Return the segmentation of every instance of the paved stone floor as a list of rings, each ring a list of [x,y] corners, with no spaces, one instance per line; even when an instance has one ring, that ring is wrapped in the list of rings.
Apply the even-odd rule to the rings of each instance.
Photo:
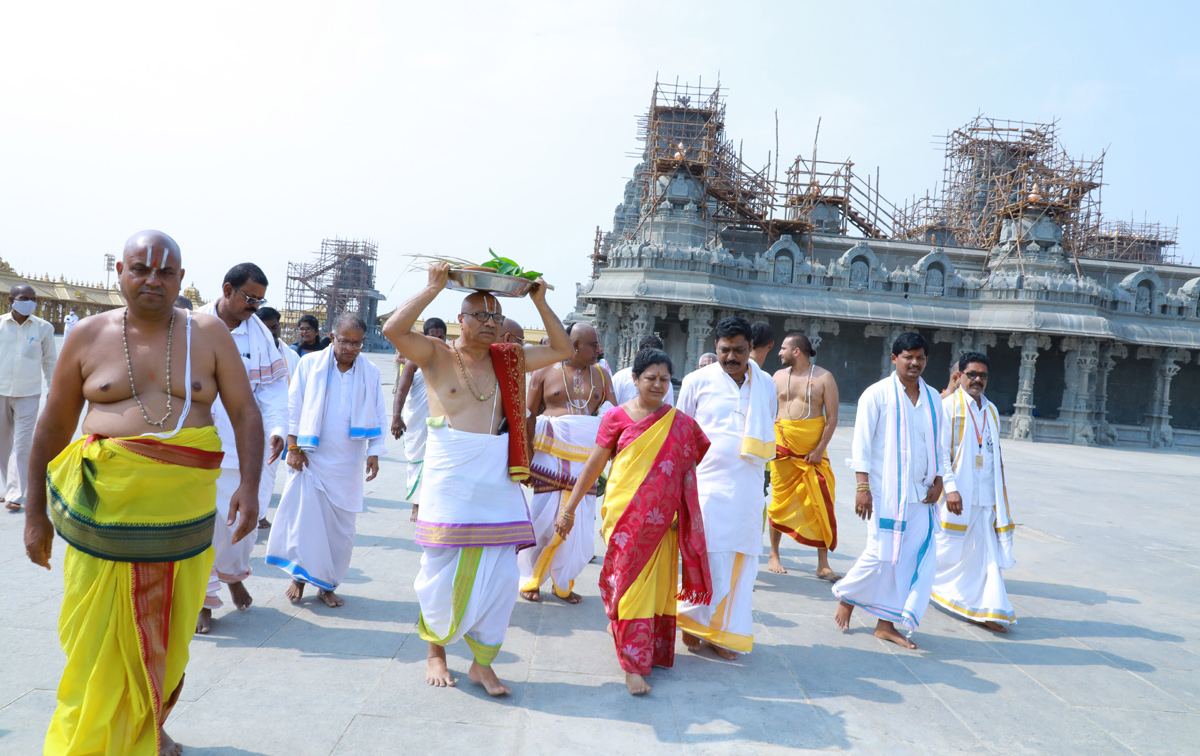
[[[922,650],[907,652],[874,639],[871,619],[857,612],[851,633],[837,631],[828,584],[815,579],[813,551],[785,545],[786,576],[758,573],[754,652],[734,663],[686,652],[679,643],[674,669],[654,671],[650,696],[635,700],[625,692],[596,588],[599,563],[590,564],[576,588],[586,597],[581,605],[518,602],[496,672],[514,686],[511,697],[495,701],[464,679],[455,690],[431,690],[422,680],[426,647],[416,635],[418,608],[412,586],[419,558],[403,497],[405,464],[397,443],[367,493],[341,609],[331,610],[309,598],[298,608],[286,601],[284,572],[261,564],[266,535],[260,537],[248,586],[256,601],[250,611],[217,610],[212,636],[195,638],[182,699],[170,718],[169,731],[192,755],[459,753],[486,749],[486,753],[782,753],[802,749],[867,753],[1177,753],[1194,751],[1200,739],[1200,556],[1194,512],[1200,487],[1200,461],[1194,456],[1009,442],[1005,452],[1017,529],[1015,566],[1006,579],[1020,622],[1007,636],[995,636],[930,608],[916,637]],[[8,577],[0,619],[0,754],[39,754],[63,660],[56,633],[64,542],[57,541],[52,573],[33,567],[22,554],[22,517],[0,514],[0,565]],[[839,546],[832,565],[845,571],[864,545],[865,528],[852,514],[852,487],[844,476],[838,483]],[[830,448],[838,470],[847,455],[850,433],[842,428]],[[471,656],[461,642],[450,649],[451,667],[464,674]]]

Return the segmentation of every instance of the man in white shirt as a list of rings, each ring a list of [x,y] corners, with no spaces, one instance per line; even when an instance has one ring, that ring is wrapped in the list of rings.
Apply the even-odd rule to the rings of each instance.
[[[331,347],[301,359],[289,387],[288,476],[267,548],[265,562],[283,569],[293,578],[285,594],[294,604],[302,600],[305,583],[318,587],[320,600],[332,609],[344,605],[344,599],[335,592],[345,577],[352,555],[357,514],[363,512],[364,483],[374,480],[379,470],[378,456],[388,451],[382,437],[388,419],[379,370],[361,352],[367,329],[366,323],[353,314],[343,314],[333,323]]]
[[[289,387],[296,373],[297,365],[300,359],[299,355],[281,340],[281,331],[280,314],[276,309],[269,307],[260,307],[257,312],[258,317],[271,333],[286,363]],[[268,517],[268,509],[271,503],[278,467],[278,462],[264,466],[262,471],[261,490],[267,493],[267,499],[260,499],[260,517],[258,525],[259,530],[270,528],[271,523]]]
[[[0,317],[0,499],[9,511],[20,511],[24,503],[27,487],[27,470],[40,399],[42,377],[49,389],[57,357],[53,325],[33,314],[37,305],[35,289],[28,285],[16,285],[11,288],[8,298],[11,311]]]
[[[632,374],[632,364],[612,375],[613,390],[616,397],[615,405],[619,406],[636,397],[638,393]],[[664,350],[663,341],[655,334],[649,334],[640,341],[638,347],[638,352],[647,349],[653,349]],[[667,393],[663,403],[674,406],[675,402],[675,397],[673,385],[668,385]]]
[[[288,386],[286,361],[272,334],[256,315],[258,308],[266,302],[267,278],[261,269],[253,263],[242,263],[233,267],[225,276],[221,296],[202,308],[200,313],[217,316],[229,329],[247,372],[256,404],[261,414],[265,433],[264,466],[272,466],[285,450],[285,432],[288,415]],[[246,538],[233,543],[233,528],[226,522],[226,511],[241,480],[232,424],[219,397],[213,405],[214,422],[225,450],[220,477],[217,482],[217,509],[216,528],[213,539],[214,564],[203,609],[197,621],[197,633],[209,633],[213,608],[222,606],[219,589],[221,583],[227,583],[235,607],[242,612],[252,604],[252,598],[242,582],[250,573],[249,560],[256,541]],[[262,475],[259,488],[259,502],[269,502],[273,491],[273,476]]]
[[[695,419],[711,443],[696,473],[713,589],[710,604],[679,601],[677,624],[686,646],[694,652],[703,640],[720,657],[731,660],[752,650],[753,636],[752,596],[762,550],[765,506],[761,483],[767,461],[775,456],[774,424],[779,407],[774,381],[751,358],[751,326],[745,319],[733,317],[720,320],[714,330],[718,362],[689,374],[683,380],[677,409]]]
[[[995,632],[1006,632],[1006,626],[1016,622],[1015,612],[1008,598],[1001,570],[1013,568],[1013,522],[1008,499],[1000,447],[998,414],[995,407],[985,396],[990,361],[985,354],[967,351],[957,363],[960,387],[943,400],[943,408],[950,425],[950,432],[943,442],[943,450],[955,472],[955,482],[963,501],[962,512],[955,513],[942,506],[940,514],[941,526],[937,535],[938,569],[933,585],[932,600],[948,611]]]
[[[963,504],[942,442],[950,429],[939,394],[921,379],[928,355],[928,343],[918,333],[902,333],[891,347],[895,373],[867,388],[858,402],[851,459],[846,461],[856,474],[855,514],[868,521],[868,544],[853,567],[831,590],[840,601],[834,620],[842,630],[848,630],[852,611],[857,606],[878,618],[875,636],[909,649],[917,648],[906,636],[916,629],[929,602],[937,566],[934,519],[936,504],[945,490],[948,510],[961,514]],[[896,628],[897,621],[907,629],[906,635]]]

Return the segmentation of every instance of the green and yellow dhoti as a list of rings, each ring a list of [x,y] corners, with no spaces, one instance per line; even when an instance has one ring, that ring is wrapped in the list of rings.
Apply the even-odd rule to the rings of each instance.
[[[223,455],[216,429],[210,427],[181,429],[164,441],[148,436],[127,438],[80,437],[49,464],[47,477],[50,511],[56,530],[69,544],[64,561],[64,594],[59,623],[60,640],[67,659],[57,694],[57,705],[44,746],[44,754],[152,755],[159,753],[159,732],[180,692],[197,615],[202,607],[213,556],[211,545],[215,514],[215,485]]]
[[[778,420],[775,425],[777,458],[772,462],[772,494],[768,512],[771,527],[804,545],[835,550],[837,543],[836,519],[834,512],[835,483],[827,454],[817,465],[810,464],[804,457],[817,446],[825,427],[825,417],[818,417],[810,419]]]

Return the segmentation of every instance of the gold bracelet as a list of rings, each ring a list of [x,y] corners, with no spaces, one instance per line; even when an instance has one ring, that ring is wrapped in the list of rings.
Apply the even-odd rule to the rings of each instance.
[[[564,511],[565,512],[562,512],[560,516],[568,520],[573,520],[575,516],[574,514],[569,514]]]

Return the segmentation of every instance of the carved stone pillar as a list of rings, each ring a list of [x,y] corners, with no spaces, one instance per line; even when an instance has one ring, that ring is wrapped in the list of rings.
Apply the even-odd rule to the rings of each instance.
[[[711,337],[714,326],[714,320],[715,314],[713,308],[691,305],[681,308],[680,315],[681,320],[686,322],[688,335],[686,354],[687,365],[677,366],[676,371],[680,377],[696,369],[700,356],[706,351],[710,351]]]
[[[896,339],[906,330],[902,327],[897,325],[883,324],[868,324],[864,332],[866,337],[883,337],[883,345],[880,378],[888,377],[894,370],[892,363],[892,347]]]
[[[632,319],[630,323],[630,342],[626,359],[622,367],[631,366],[641,340],[650,333],[653,325],[653,317],[651,313],[651,304],[644,302],[637,302],[629,307],[629,315]]]
[[[619,327],[619,336],[618,363],[614,366],[618,371],[631,364],[632,357],[631,353],[633,348],[632,323],[627,319],[622,317]]]
[[[1096,398],[1094,420],[1097,430],[1097,442],[1102,445],[1116,445],[1118,441],[1117,432],[1107,421],[1107,383],[1109,375],[1115,366],[1117,359],[1122,359],[1128,356],[1128,348],[1123,344],[1112,342],[1107,342],[1101,346],[1099,354],[1099,363],[1096,380]]]
[[[805,334],[809,340],[814,350],[819,349],[824,338],[819,334],[823,332],[835,335],[840,334],[840,325],[837,321],[815,318],[790,317],[784,320],[785,336],[791,333],[800,332]]]
[[[1181,369],[1177,362],[1187,363],[1191,358],[1188,351],[1176,349],[1162,349],[1154,362],[1156,375],[1154,399],[1152,412],[1149,416],[1150,424],[1149,438],[1152,448],[1170,448],[1174,446],[1173,430],[1170,425],[1170,388],[1172,380]]]
[[[1051,344],[1050,337],[1023,333],[1012,333],[1009,340],[1010,348],[1021,348],[1021,365],[1019,373],[1019,383],[1014,408],[1013,422],[1011,428],[1011,438],[1019,440],[1032,440],[1034,430],[1034,384],[1039,350],[1048,349]]]
[[[602,347],[610,366],[615,369],[619,362],[620,345],[618,329],[615,324],[620,320],[615,315],[614,310],[619,311],[619,304],[601,301],[596,304],[596,315],[594,324]]]
[[[1096,428],[1094,422],[1096,387],[1096,376],[1099,365],[1099,346],[1096,339],[1064,338],[1061,347],[1066,353],[1065,362],[1065,383],[1059,419],[1068,423],[1069,427],[1068,437],[1074,445],[1091,445],[1096,442]]]

